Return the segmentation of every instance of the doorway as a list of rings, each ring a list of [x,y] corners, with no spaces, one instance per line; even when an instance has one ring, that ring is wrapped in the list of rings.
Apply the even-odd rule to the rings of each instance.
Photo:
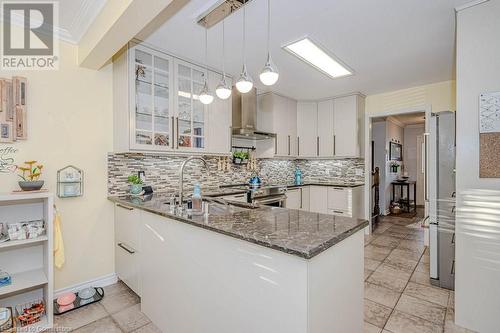
[[[378,205],[380,216],[394,214],[400,217],[414,218],[418,217],[417,221],[424,219],[427,215],[428,209],[426,199],[427,182],[426,175],[427,166],[426,153],[426,136],[431,110],[430,106],[426,107],[382,112],[366,115],[365,134],[368,144],[365,153],[366,182],[365,191],[365,213],[370,222],[370,232],[376,227],[373,223],[379,219],[374,217],[375,198],[379,197]],[[378,195],[375,195],[374,180],[375,168],[378,168],[377,180],[378,184]]]

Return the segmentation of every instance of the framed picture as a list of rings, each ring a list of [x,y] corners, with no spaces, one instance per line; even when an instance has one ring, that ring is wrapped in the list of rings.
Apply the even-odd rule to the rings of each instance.
[[[402,145],[398,143],[392,142],[390,142],[389,147],[389,158],[390,160],[394,160],[401,161],[402,159]]]

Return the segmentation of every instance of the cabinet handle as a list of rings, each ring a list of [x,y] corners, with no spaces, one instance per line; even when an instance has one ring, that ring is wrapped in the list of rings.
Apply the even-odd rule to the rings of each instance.
[[[319,140],[320,140],[319,136],[317,136],[317,156],[319,156]]]
[[[232,128],[230,125],[229,130],[229,148],[228,152],[231,153],[232,151],[232,144],[233,146],[232,139]]]
[[[291,151],[291,145],[290,140],[291,138],[289,134],[288,136],[288,154],[290,157]]]
[[[180,118],[176,117],[176,131],[177,135],[176,140],[176,149],[179,149],[179,119]]]
[[[304,208],[303,207],[303,197],[302,188],[298,189],[300,190],[300,209]]]
[[[451,272],[450,272],[453,276],[455,273],[455,261],[454,259],[452,263]]]
[[[333,154],[335,157],[336,153],[336,136],[334,133],[333,138]]]
[[[333,210],[334,213],[343,214],[345,213],[343,211]]]
[[[455,242],[455,233],[453,233],[451,243],[452,244],[456,243]]]
[[[300,156],[300,138],[298,135],[297,140],[297,155]]]
[[[124,244],[122,243],[118,243],[117,245],[124,250],[130,254],[134,254],[135,252],[135,251]]]
[[[175,148],[175,144],[174,146],[176,136],[175,133],[175,120],[173,115],[171,118],[171,136],[172,143],[171,141],[171,148],[173,149]]]
[[[116,206],[130,211],[134,210],[134,208],[122,205],[123,204],[117,204]]]
[[[275,150],[274,155],[277,155],[277,143],[279,135],[278,133],[275,138],[275,142],[274,140],[275,146],[274,144],[275,148],[274,146]]]

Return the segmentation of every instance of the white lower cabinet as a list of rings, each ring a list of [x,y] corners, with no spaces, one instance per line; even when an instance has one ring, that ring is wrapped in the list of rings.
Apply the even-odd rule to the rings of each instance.
[[[328,187],[324,186],[310,186],[310,211],[318,213],[328,214],[328,202],[327,197],[328,191]]]
[[[363,186],[355,187],[340,187],[318,186],[305,186],[301,188],[302,192],[302,209],[313,212],[327,214],[359,218],[363,218],[364,214],[364,209]],[[287,200],[287,208],[290,208]]]
[[[286,197],[287,195],[286,204],[286,208],[293,209],[299,209],[301,208],[302,198],[301,190],[302,189],[298,188],[297,189],[293,189],[287,190]]]
[[[140,275],[141,237],[140,238],[141,222],[141,211],[134,208],[119,204],[115,204],[115,270],[120,280],[121,280],[137,294],[141,297],[142,291],[142,285]]]

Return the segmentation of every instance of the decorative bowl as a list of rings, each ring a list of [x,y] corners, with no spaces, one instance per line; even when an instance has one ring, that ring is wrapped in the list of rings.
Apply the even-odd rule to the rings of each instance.
[[[141,193],[142,191],[142,184],[130,184],[130,194],[135,195],[137,195]]]
[[[38,180],[36,181],[19,181],[18,183],[20,187],[23,191],[35,191],[39,190],[43,187],[44,183],[44,181],[42,180]]]
[[[57,298],[57,304],[61,306],[67,306],[71,304],[75,301],[76,297],[75,293],[69,292],[62,295]]]

